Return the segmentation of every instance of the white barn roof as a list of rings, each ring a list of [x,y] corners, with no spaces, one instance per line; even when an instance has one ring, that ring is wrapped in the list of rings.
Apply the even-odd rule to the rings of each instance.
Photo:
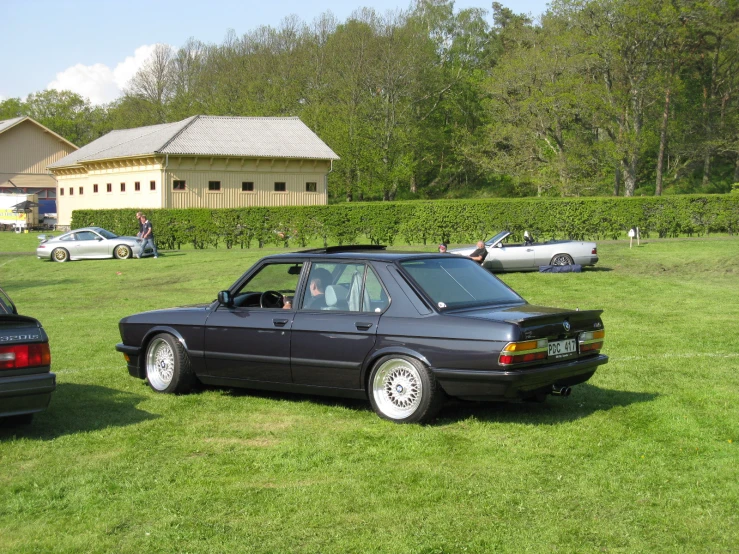
[[[219,116],[194,116],[179,122],[113,131],[96,140],[49,166],[53,168],[66,167],[92,161],[148,155],[163,154],[272,158],[293,158],[335,160],[340,158],[297,117],[241,117]]]

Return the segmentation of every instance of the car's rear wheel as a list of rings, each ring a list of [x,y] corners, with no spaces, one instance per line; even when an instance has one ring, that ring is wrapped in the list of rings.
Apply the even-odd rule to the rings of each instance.
[[[114,257],[118,259],[128,259],[132,257],[132,252],[131,248],[126,245],[117,245],[114,250]]]
[[[67,262],[69,259],[69,252],[64,248],[55,248],[52,252],[51,257],[53,261],[60,262]]]
[[[188,355],[180,342],[170,334],[164,333],[155,336],[150,342],[146,350],[145,365],[146,375],[149,385],[154,391],[164,393],[174,393],[179,394],[189,392],[193,387],[195,380]]]
[[[567,254],[558,254],[554,256],[551,261],[549,265],[558,266],[562,266],[571,265],[574,263],[572,257]]]
[[[400,423],[422,423],[433,419],[444,403],[444,394],[434,376],[423,364],[416,359],[404,356],[387,356],[380,359],[375,365],[369,377],[369,395],[372,408],[381,418]]]

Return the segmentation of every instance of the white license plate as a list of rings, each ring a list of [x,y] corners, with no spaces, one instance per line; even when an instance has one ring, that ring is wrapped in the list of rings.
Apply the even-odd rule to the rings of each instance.
[[[549,342],[548,345],[548,355],[556,357],[557,356],[572,354],[577,352],[577,340],[573,338],[564,340]]]

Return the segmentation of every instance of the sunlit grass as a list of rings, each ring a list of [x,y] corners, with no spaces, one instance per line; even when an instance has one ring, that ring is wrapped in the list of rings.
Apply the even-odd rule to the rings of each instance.
[[[262,255],[285,249],[217,250],[166,252],[160,259],[91,261],[55,264],[21,253],[0,256],[0,281],[24,313],[41,319],[49,335],[59,386],[48,411],[37,416],[30,428],[0,427],[0,552],[337,552],[437,553],[446,552],[729,552],[736,550],[739,521],[739,371],[739,338],[735,330],[739,304],[739,239],[693,240],[648,241],[629,250],[627,241],[599,244],[600,267],[577,274],[508,274],[501,278],[531,302],[579,309],[603,308],[609,362],[588,383],[574,388],[571,398],[516,405],[450,403],[432,426],[396,426],[374,416],[367,402],[216,389],[180,397],[154,394],[143,382],[128,376],[122,356],[114,351],[120,317],[142,310],[210,301]]]

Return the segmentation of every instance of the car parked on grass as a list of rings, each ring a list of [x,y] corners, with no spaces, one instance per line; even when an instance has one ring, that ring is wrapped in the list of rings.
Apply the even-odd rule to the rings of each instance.
[[[144,312],[123,318],[118,325],[122,340],[115,349],[124,354],[130,375],[147,380],[154,392],[186,393],[198,383],[214,385],[360,398],[368,398],[379,417],[398,422],[423,422],[434,418],[446,395],[462,399],[503,401],[542,400],[549,394],[568,396],[571,386],[588,380],[607,357],[600,353],[605,336],[600,310],[577,311],[528,305],[524,299],[471,259],[443,254],[388,252],[382,247],[329,247],[264,257],[210,304]]]
[[[578,264],[584,266],[593,266],[598,262],[597,245],[593,242],[561,240],[539,243],[532,240],[526,240],[522,243],[510,243],[506,242],[511,235],[511,231],[502,231],[484,242],[488,253],[482,265],[486,269],[496,272],[515,271],[535,271],[541,266],[547,265],[560,266]],[[477,246],[465,246],[448,251],[453,254],[468,256],[475,250]]]
[[[46,409],[56,385],[55,375],[50,372],[51,359],[48,338],[39,321],[31,317],[19,315],[16,307],[4,290],[0,287],[0,418],[12,417],[20,422],[29,422],[35,413]]]
[[[115,258],[122,259],[152,255],[154,250],[148,245],[144,253],[140,256],[143,242],[140,238],[128,236],[119,236],[105,229],[98,227],[87,227],[67,232],[57,237],[49,238],[44,238],[37,248],[36,253],[37,257],[58,262],[65,262],[71,260]]]

